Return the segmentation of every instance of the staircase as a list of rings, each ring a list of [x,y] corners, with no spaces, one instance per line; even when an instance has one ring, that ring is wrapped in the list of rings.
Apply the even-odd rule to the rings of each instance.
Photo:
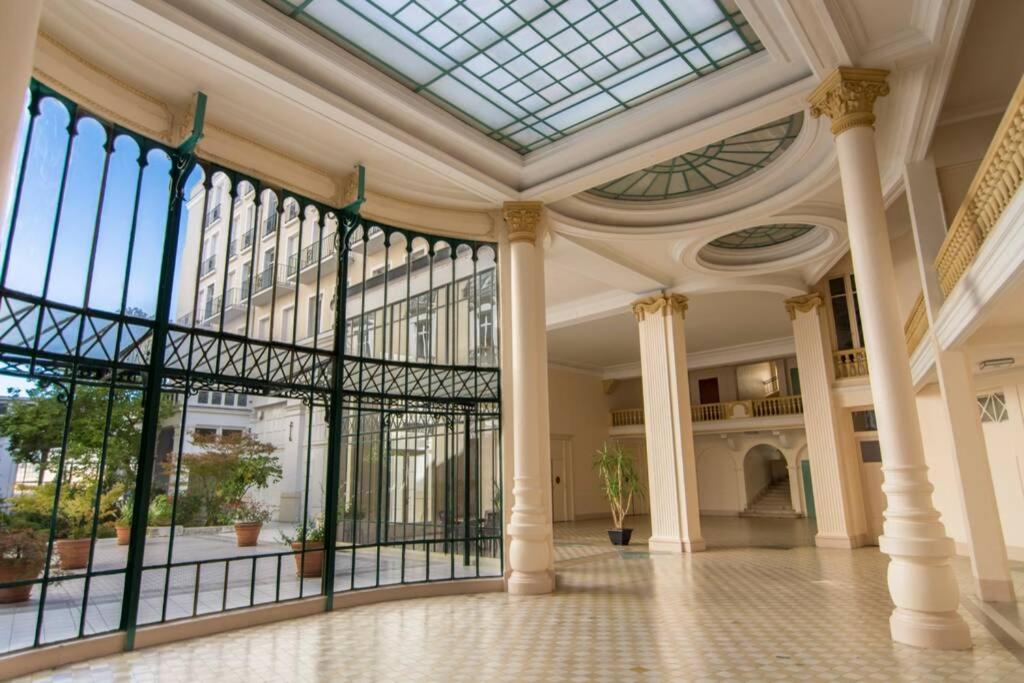
[[[743,517],[797,518],[801,515],[792,509],[790,490],[790,484],[788,478],[769,484],[747,508],[739,515]]]

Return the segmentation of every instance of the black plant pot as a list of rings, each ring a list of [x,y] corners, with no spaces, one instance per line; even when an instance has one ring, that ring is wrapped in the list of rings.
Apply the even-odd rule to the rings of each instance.
[[[628,528],[622,529],[609,529],[607,532],[609,536],[610,540],[613,545],[629,545],[633,529]]]

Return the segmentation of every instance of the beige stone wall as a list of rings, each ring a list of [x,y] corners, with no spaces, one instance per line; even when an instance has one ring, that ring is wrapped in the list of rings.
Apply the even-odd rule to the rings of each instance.
[[[610,424],[608,401],[604,392],[601,378],[596,375],[558,368],[549,368],[548,377],[549,384],[550,430],[552,436],[568,437],[571,441],[571,463],[573,486],[573,497],[576,519],[609,514],[607,504],[600,492],[598,479],[591,465],[593,453],[607,440]]]
[[[1006,398],[1008,420],[1004,422],[987,422],[983,426],[998,507],[1010,559],[1024,560],[1024,450],[1024,411],[1021,400],[1024,395],[1024,379],[1017,374],[1008,376],[1004,382],[990,377],[979,383],[979,392],[985,394],[1000,390]],[[917,394],[917,404],[930,479],[935,487],[934,498],[935,505],[942,515],[947,531],[954,539],[961,554],[966,552],[965,528],[952,451],[952,439],[946,414],[937,385],[930,385]]]

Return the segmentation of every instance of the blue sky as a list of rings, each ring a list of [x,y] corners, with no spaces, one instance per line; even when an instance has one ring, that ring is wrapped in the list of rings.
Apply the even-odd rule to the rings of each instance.
[[[116,138],[107,173],[102,211],[99,204],[105,154],[106,133],[94,119],[80,119],[70,153],[66,186],[55,241],[51,243],[58,212],[58,196],[68,142],[68,113],[62,104],[49,98],[44,100],[34,126],[13,240],[9,240],[14,196],[4,212],[0,256],[11,250],[9,267],[4,284],[9,288],[35,295],[45,295],[48,300],[109,311],[120,311],[127,267],[130,263],[125,308],[153,315],[155,310],[169,192],[170,161],[164,152],[150,151],[140,179],[139,148],[135,141],[123,135]],[[139,188],[139,208],[134,245],[128,253],[137,184]],[[28,386],[24,380],[0,375],[0,391]],[[22,143],[17,157],[19,166],[26,151],[25,142],[28,121],[27,108],[22,123]],[[88,271],[95,231],[97,236],[92,277]],[[47,279],[47,260],[52,247],[53,257],[51,271]],[[198,170],[190,176],[188,187],[199,181]],[[183,234],[178,245],[179,257],[184,244]]]

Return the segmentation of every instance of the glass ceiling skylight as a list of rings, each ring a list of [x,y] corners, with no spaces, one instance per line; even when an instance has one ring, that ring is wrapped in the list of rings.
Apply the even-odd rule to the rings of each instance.
[[[802,236],[813,230],[816,226],[804,224],[772,224],[743,229],[720,237],[710,242],[711,246],[727,249],[756,249],[785,243]]]
[[[527,153],[759,51],[763,47],[732,0],[266,0],[274,6],[393,75],[396,79],[518,152]]]
[[[644,201],[672,199],[717,189],[746,177],[774,161],[793,143],[802,128],[803,112],[788,117],[722,140],[635,172],[589,190],[592,194],[609,199]]]

